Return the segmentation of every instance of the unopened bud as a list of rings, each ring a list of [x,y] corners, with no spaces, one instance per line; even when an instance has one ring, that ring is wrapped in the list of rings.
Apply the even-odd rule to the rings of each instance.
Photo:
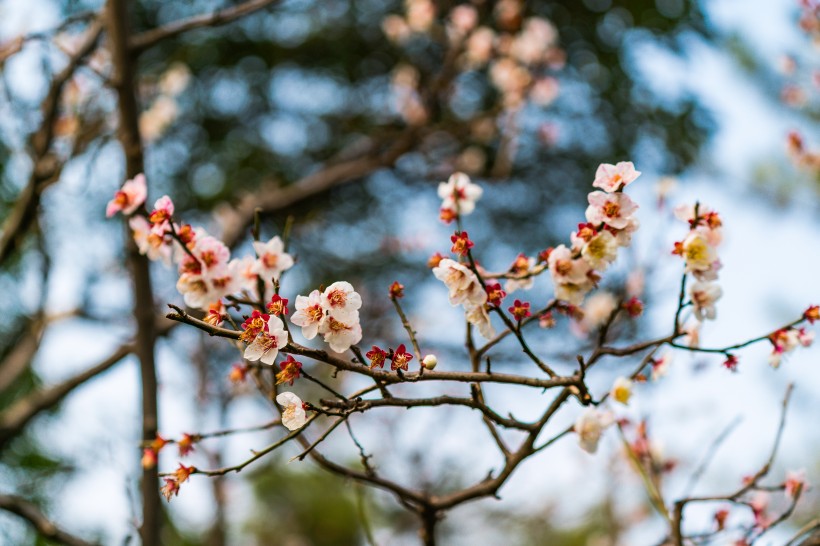
[[[427,354],[422,360],[422,365],[428,370],[432,370],[436,367],[437,363],[437,357],[432,354]]]

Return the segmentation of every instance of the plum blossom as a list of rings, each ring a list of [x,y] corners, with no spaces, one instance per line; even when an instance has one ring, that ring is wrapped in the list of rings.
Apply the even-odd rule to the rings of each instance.
[[[267,280],[271,279],[278,280],[282,272],[291,268],[295,264],[292,256],[284,251],[284,244],[279,236],[275,236],[266,243],[256,241],[252,244],[258,257],[254,267],[254,272],[264,279]]]
[[[594,284],[588,279],[581,283],[560,283],[555,285],[555,298],[575,306],[580,305],[588,292],[593,289]]]
[[[797,499],[800,494],[805,491],[808,485],[805,474],[805,470],[798,471],[786,471],[786,479],[784,485],[784,490],[785,494],[788,499]]]
[[[185,254],[181,257],[179,265],[180,278],[177,283],[177,289],[183,296],[186,305],[196,308],[206,309],[211,304],[236,291],[240,284],[240,262],[230,261],[230,251],[224,243],[213,237],[201,232],[196,238],[194,244],[190,246],[190,254]]]
[[[339,354],[346,351],[353,345],[359,342],[362,337],[362,330],[358,320],[358,311],[356,315],[351,317],[343,322],[335,318],[332,314],[327,316],[319,325],[319,333],[323,335],[324,341],[329,344],[331,349]]]
[[[690,296],[694,309],[694,313],[697,319],[701,321],[708,319],[714,320],[716,316],[715,302],[722,296],[722,291],[721,287],[714,283],[706,282],[694,282],[690,288]]]
[[[437,266],[433,268],[433,272],[436,278],[444,282],[449,290],[449,300],[452,306],[463,304],[467,306],[483,305],[487,300],[487,295],[474,273],[466,267],[450,259],[445,258],[441,260]]]
[[[409,362],[413,359],[413,355],[406,351],[406,347],[405,344],[400,344],[396,349],[391,356],[391,370],[408,370]]]
[[[520,300],[516,299],[513,304],[508,310],[518,322],[522,321],[523,319],[531,316],[532,314],[530,310],[530,302],[523,302]]]
[[[586,260],[573,257],[572,251],[564,245],[558,245],[549,255],[548,264],[553,280],[557,284],[562,283],[568,283],[580,285],[585,284],[588,279],[588,274],[592,268]]]
[[[361,307],[362,303],[361,296],[356,292],[351,284],[344,281],[331,283],[321,295],[321,305],[326,311],[339,320],[346,321],[358,321],[358,311]]]
[[[302,363],[294,359],[292,355],[287,355],[286,360],[280,363],[280,372],[276,374],[276,385],[277,385],[287,382],[292,386],[295,380],[301,376]]]
[[[602,434],[605,429],[612,424],[613,420],[611,414],[600,411],[593,407],[588,407],[577,419],[574,426],[574,430],[578,435],[581,448],[589,453],[594,454],[597,450],[599,441]]]
[[[707,272],[711,270],[716,270],[717,266],[713,265],[717,258],[716,252],[713,246],[711,246],[701,232],[697,231],[691,231],[683,241],[682,243],[676,243],[676,253],[681,254],[686,262],[686,272]]]
[[[284,328],[284,324],[280,318],[274,315],[269,315],[266,324],[265,330],[258,333],[253,340],[251,344],[247,346],[244,352],[244,358],[250,361],[260,361],[265,364],[272,365],[280,349],[284,348],[288,342],[288,333]]]
[[[768,337],[773,346],[772,352],[769,356],[769,362],[772,367],[777,368],[780,364],[784,355],[791,351],[799,345],[805,347],[810,346],[813,341],[814,336],[813,332],[809,332],[802,328],[797,329],[788,327],[776,331]]]
[[[619,162],[615,165],[609,164],[601,164],[597,169],[593,186],[600,188],[607,192],[612,193],[622,189],[635,180],[641,175],[641,171],[636,171],[632,162]]]
[[[522,253],[518,255],[509,270],[509,274],[522,276],[527,274],[535,265],[536,261],[534,257],[529,257]],[[534,285],[534,276],[529,277],[516,279],[512,278],[506,281],[504,286],[506,293],[511,293],[519,289],[523,289],[528,290]]]
[[[379,347],[373,344],[371,351],[368,351],[365,356],[370,360],[370,369],[374,369],[376,367],[383,368],[388,355],[388,353]]]
[[[811,305],[804,311],[803,316],[804,320],[807,320],[810,324],[814,324],[815,321],[820,320],[820,306],[816,305]]]
[[[604,324],[618,307],[618,302],[614,295],[607,291],[599,291],[588,298],[584,307],[584,316],[581,322],[581,325],[585,331],[590,331],[595,329]]]
[[[619,244],[615,236],[609,230],[602,230],[596,235],[589,239],[583,246],[581,251],[581,255],[591,267],[602,271],[617,258],[617,252]]]
[[[614,383],[610,393],[613,399],[622,404],[627,405],[632,394],[633,381],[625,377],[618,377]]]
[[[282,392],[276,398],[276,402],[283,407],[282,418],[282,423],[289,431],[295,431],[305,425],[307,421],[307,417],[304,404],[298,396],[291,392]]]
[[[134,178],[129,180],[124,183],[121,189],[116,192],[112,200],[107,204],[106,211],[106,216],[111,217],[118,212],[128,215],[132,214],[144,203],[147,196],[147,186],[144,174],[138,174]]]
[[[317,334],[321,323],[325,315],[325,310],[322,304],[322,295],[318,290],[314,290],[307,296],[297,295],[295,305],[296,312],[291,316],[291,322],[302,328],[302,335],[307,339],[313,339]]]
[[[142,215],[134,215],[129,220],[129,225],[132,231],[133,236],[139,250],[140,254],[145,255],[152,261],[160,260],[167,265],[170,265],[173,252],[173,247],[171,242],[162,237],[152,233],[150,223]]]
[[[478,329],[479,333],[486,339],[491,339],[495,337],[496,332],[491,323],[490,317],[486,305],[481,304],[479,305],[469,305],[465,304],[465,316],[467,321]]]
[[[609,194],[602,191],[593,191],[588,196],[589,207],[586,210],[586,217],[589,222],[595,225],[604,223],[616,229],[623,229],[629,226],[631,216],[636,211],[638,207],[626,194],[620,193]]]
[[[667,375],[673,359],[673,354],[671,351],[665,353],[659,358],[651,361],[652,370],[651,373],[651,378],[654,382]]]
[[[154,208],[147,219],[154,225],[153,229],[158,235],[162,235],[168,231],[175,209],[173,202],[168,195],[164,195],[157,200],[154,205]]]
[[[474,211],[476,201],[482,196],[483,192],[482,188],[475,184],[471,183],[470,178],[464,173],[457,172],[450,176],[447,182],[441,182],[438,187],[438,195],[443,201],[440,209],[449,209],[453,211],[458,215],[467,215]]]

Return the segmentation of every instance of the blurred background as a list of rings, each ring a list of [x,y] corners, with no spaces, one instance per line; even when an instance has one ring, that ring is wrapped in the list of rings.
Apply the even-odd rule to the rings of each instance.
[[[820,301],[820,176],[818,114],[820,23],[812,0],[691,0],[475,1],[476,23],[451,1],[285,0],[225,26],[193,30],[147,47],[138,60],[138,84],[150,203],[165,193],[173,197],[179,217],[225,237],[236,256],[251,253],[248,210],[261,205],[263,239],[282,233],[288,215],[294,218],[290,250],[299,260],[281,286],[290,299],[337,280],[349,280],[363,296],[363,346],[401,342],[403,332],[386,294],[394,279],[406,286],[405,304],[425,352],[436,352],[441,369],[465,369],[462,317],[426,265],[431,253],[448,251],[452,227],[439,222],[436,184],[459,169],[485,188],[477,210],[464,221],[485,268],[505,270],[515,258],[566,242],[583,215],[597,164],[631,160],[643,174],[628,190],[640,207],[641,231],[602,284],[616,293],[640,271],[647,312],[637,323],[620,328],[620,343],[666,335],[676,307],[681,264],[669,252],[688,227],[672,218],[671,207],[699,200],[719,211],[725,223],[718,318],[700,331],[703,346],[720,346],[769,333]],[[58,180],[43,192],[35,222],[19,236],[0,273],[0,420],[19,402],[100,362],[133,335],[132,288],[124,260],[122,221],[105,221],[104,206],[125,179],[116,131],[115,96],[107,85],[111,61],[102,48],[69,81],[60,104],[52,153],[64,166]],[[667,377],[638,386],[624,417],[648,420],[653,442],[674,467],[664,478],[668,496],[680,495],[714,438],[740,415],[741,419],[697,484],[699,495],[731,491],[763,464],[771,448],[785,386],[797,383],[772,483],[781,483],[786,470],[804,469],[810,482],[820,485],[820,351],[815,347],[795,351],[776,371],[767,364],[768,344],[743,350],[737,374],[725,370],[717,357],[675,354]],[[139,541],[140,391],[137,361],[130,355],[12,433],[0,429],[0,492],[23,495],[71,532],[112,545]],[[193,478],[168,505],[163,544],[258,545],[416,544],[416,522],[388,495],[342,481],[305,462],[288,463],[294,447],[224,479]],[[568,437],[521,466],[496,500],[482,500],[450,512],[441,529],[442,544],[657,545],[665,531],[612,432],[593,458]],[[30,137],[43,120],[38,106],[102,3],[73,0],[6,1],[0,7],[0,218],[9,218],[32,173]],[[467,410],[436,408],[372,412],[351,422],[384,474],[435,492],[474,482],[500,463],[479,420]],[[161,434],[168,436],[264,423],[272,418],[270,406],[248,385],[227,378],[237,358],[230,346],[180,326],[157,342]],[[193,0],[132,2],[133,30],[138,33],[235,3]],[[563,317],[554,328],[533,333],[533,345],[565,374],[574,370],[574,355],[590,346],[582,330]],[[211,467],[238,462],[282,433],[265,431],[204,442],[185,463]],[[492,391],[493,406],[524,419],[545,407],[544,395],[500,388]],[[762,541],[778,545],[820,511],[820,497],[810,489],[792,521]],[[154,263],[156,309],[181,302],[174,271]],[[0,543],[43,544],[21,520],[0,511]],[[636,362],[607,360],[589,381],[601,393]],[[501,344],[493,353],[493,370],[521,366],[514,344]],[[538,308],[551,297],[551,283],[540,277],[530,292],[515,293]],[[358,452],[343,433],[324,448],[355,464]],[[687,523],[709,530],[715,506],[687,511]],[[561,431],[581,410],[567,407],[548,430]],[[175,452],[161,452],[160,470],[177,467]],[[321,395],[303,381],[294,389],[304,400]],[[344,176],[326,177],[328,163],[346,168]]]

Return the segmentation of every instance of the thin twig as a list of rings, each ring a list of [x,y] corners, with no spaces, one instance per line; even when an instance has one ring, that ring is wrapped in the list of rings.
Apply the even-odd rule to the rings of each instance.
[[[227,24],[248,15],[279,2],[281,0],[249,0],[241,4],[219,10],[209,14],[195,16],[188,19],[174,22],[158,28],[135,35],[130,42],[130,49],[133,54],[138,54],[162,41],[179,35],[190,30],[206,27],[213,27]]]

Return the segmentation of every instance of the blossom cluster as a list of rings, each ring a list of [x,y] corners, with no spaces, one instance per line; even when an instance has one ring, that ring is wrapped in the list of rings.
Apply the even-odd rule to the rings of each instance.
[[[158,198],[151,213],[144,214],[141,209],[147,197],[146,178],[141,174],[126,182],[107,205],[106,215],[110,217],[119,212],[130,216],[129,224],[140,252],[152,260],[160,260],[169,265],[172,261],[177,264],[179,276],[177,287],[187,306],[207,311],[220,308],[222,299],[230,295],[244,293],[256,298],[265,297],[257,293],[260,281],[267,294],[283,272],[295,265],[292,256],[285,252],[283,242],[277,235],[267,242],[253,242],[256,257],[231,258],[230,250],[224,243],[201,228],[194,228],[188,224],[177,224],[174,220],[175,206],[168,195]]]
[[[424,34],[433,35],[445,34],[451,47],[460,50],[458,65],[465,70],[486,71],[490,82],[500,93],[502,104],[508,108],[518,108],[526,99],[542,106],[550,104],[558,94],[559,82],[545,69],[560,69],[565,63],[565,52],[558,46],[558,31],[550,21],[541,17],[524,17],[525,2],[507,1],[498,3],[490,18],[483,22],[476,7],[469,4],[458,4],[451,9],[444,21],[444,33],[433,32],[438,22],[437,5],[430,0],[407,0],[404,15],[392,14],[383,19],[382,28],[387,38],[398,45],[407,44],[411,38]],[[400,110],[409,122],[419,117],[418,108],[424,108],[413,101],[406,101]],[[407,88],[401,93],[407,98]]]
[[[470,268],[452,259],[444,258],[432,270],[435,277],[443,282],[447,286],[449,294],[449,301],[451,305],[462,305],[464,309],[466,320],[477,328],[482,336],[489,339],[495,336],[495,331],[491,323],[487,307],[488,294],[475,274]]]
[[[616,259],[618,248],[629,246],[633,232],[638,229],[639,223],[634,214],[638,207],[623,191],[625,187],[638,178],[641,173],[635,169],[632,162],[620,162],[614,165],[602,164],[597,169],[593,186],[601,189],[588,194],[588,206],[585,214],[587,222],[578,224],[578,229],[570,235],[571,246],[560,245],[544,253],[555,288],[555,298],[578,306],[596,285],[602,272]]]
[[[780,366],[784,355],[799,346],[807,347],[811,345],[814,339],[814,332],[809,331],[804,327],[788,327],[779,329],[771,334],[768,338],[772,345],[772,351],[769,356],[769,363],[772,367],[776,368]]]
[[[292,323],[301,327],[303,336],[307,339],[313,339],[317,334],[321,334],[333,351],[341,353],[360,341],[362,337],[362,331],[359,319],[359,310],[362,304],[361,296],[355,291],[350,283],[342,281],[333,283],[322,292],[314,290],[307,296],[297,296],[295,304],[296,311],[291,318]]]
[[[673,253],[682,257],[685,263],[685,271],[693,276],[696,280],[689,288],[689,295],[695,317],[700,321],[716,318],[715,302],[722,296],[722,288],[716,284],[718,272],[722,266],[717,254],[716,247],[722,242],[722,221],[718,213],[704,205],[698,203],[693,206],[680,206],[675,209],[675,215],[679,220],[689,223],[690,231],[684,239],[675,243]]]

